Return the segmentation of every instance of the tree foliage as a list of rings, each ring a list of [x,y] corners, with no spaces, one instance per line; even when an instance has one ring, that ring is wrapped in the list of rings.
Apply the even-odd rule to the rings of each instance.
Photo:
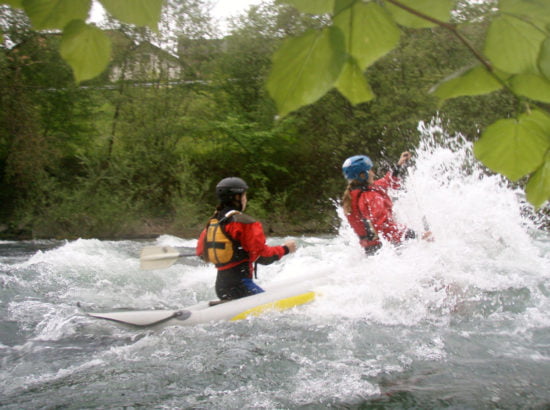
[[[493,9],[463,3],[453,9],[453,20],[423,30],[421,22],[387,6],[387,2],[325,1],[288,1],[310,14],[283,3],[255,6],[232,23],[230,35],[215,40],[202,0],[171,0],[164,3],[159,25],[171,24],[171,30],[156,32],[110,19],[102,29],[112,48],[107,71],[78,85],[73,81],[74,70],[63,57],[63,37],[70,33],[70,24],[84,25],[75,18],[62,31],[36,30],[24,12],[0,6],[5,43],[0,49],[0,99],[3,109],[0,116],[0,232],[7,224],[13,233],[20,231],[39,236],[106,236],[150,232],[196,234],[215,203],[214,186],[221,178],[232,175],[244,177],[250,185],[250,211],[261,218],[270,216],[266,228],[276,233],[290,232],[329,231],[338,225],[333,200],[342,194],[341,160],[358,152],[367,152],[376,162],[390,165],[402,151],[416,145],[418,121],[429,121],[438,114],[451,131],[460,131],[473,141],[485,130],[475,149],[489,166],[515,180],[531,173],[526,195],[533,203],[548,196],[548,154],[543,150],[548,136],[545,108],[547,79],[540,73],[513,74],[500,67],[490,70],[471,49],[482,49],[496,14]],[[273,80],[288,51],[293,58]],[[433,10],[431,20],[438,19],[447,7]],[[510,169],[501,165],[510,162],[524,164]],[[295,106],[294,94],[299,94],[302,107]],[[296,72],[303,57],[306,71]],[[541,103],[525,96],[536,92]],[[405,4],[423,4],[428,10],[429,0]],[[375,22],[364,29],[363,18]],[[469,42],[456,41],[456,32]],[[288,113],[281,116],[281,103]],[[280,94],[285,100],[271,98]]]
[[[3,3],[15,8],[23,9],[30,20],[34,29],[39,30],[61,30],[63,33],[60,47],[63,57],[70,64],[77,82],[79,82],[93,78],[104,71],[110,60],[110,41],[104,32],[93,25],[86,23],[92,4],[91,0],[2,0]],[[123,22],[140,26],[147,26],[156,32],[160,17],[163,0],[99,0],[102,6],[114,17]]]

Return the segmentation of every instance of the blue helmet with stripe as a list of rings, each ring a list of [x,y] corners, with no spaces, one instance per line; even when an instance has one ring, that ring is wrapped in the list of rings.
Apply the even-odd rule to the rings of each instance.
[[[357,155],[348,158],[345,160],[342,166],[343,173],[346,179],[361,179],[360,175],[363,171],[365,174],[364,180],[368,179],[368,171],[373,167],[373,163],[371,159],[367,156],[361,155]]]

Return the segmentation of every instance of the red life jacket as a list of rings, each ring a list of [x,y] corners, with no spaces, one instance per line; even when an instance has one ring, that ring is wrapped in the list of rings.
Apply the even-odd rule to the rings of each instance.
[[[414,235],[413,231],[408,230],[405,226],[401,225],[394,221],[392,209],[393,205],[391,199],[387,193],[388,189],[395,189],[399,187],[399,180],[389,172],[382,178],[377,180],[371,185],[351,191],[352,203],[352,211],[348,218],[352,227],[360,238],[362,246],[373,246],[369,244],[364,245],[364,236],[368,236],[368,228],[362,228],[367,222],[367,227],[372,226],[377,235],[394,244],[398,244],[408,237],[407,234],[410,231]],[[375,242],[378,238],[371,240]]]
[[[362,193],[365,192],[363,188],[357,188],[350,191],[351,197],[351,213],[346,215],[349,222],[354,231],[359,237],[361,246],[366,248],[374,246],[380,246],[381,243],[377,233],[371,221],[363,216],[359,208],[359,201]]]

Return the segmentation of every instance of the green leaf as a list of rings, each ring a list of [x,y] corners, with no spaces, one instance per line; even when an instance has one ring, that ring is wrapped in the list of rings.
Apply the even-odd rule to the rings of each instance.
[[[111,43],[108,37],[98,27],[87,25],[82,20],[73,20],[64,30],[60,46],[60,52],[62,57],[69,63],[73,70],[76,81],[79,82],[92,78],[100,74],[107,66],[110,60],[111,48]]]
[[[477,158],[494,171],[502,174],[514,181],[532,172],[540,166],[547,151],[550,147],[550,117],[541,111],[536,110],[529,114],[521,114],[518,120],[513,119],[499,120],[486,128],[481,137],[474,145],[474,152]]]
[[[106,11],[116,18],[124,22],[140,26],[147,26],[156,32],[161,13],[163,0],[99,0],[104,7]]]
[[[390,51],[398,44],[400,36],[400,31],[387,12],[380,6],[375,3],[370,3],[366,4],[359,2],[346,9],[336,16],[333,21],[334,25],[340,29],[344,34],[346,41],[346,51],[355,58],[359,67],[363,70],[378,59]]]
[[[540,70],[545,77],[550,80],[550,37],[547,37],[543,42],[540,52],[539,56],[538,65]]]
[[[343,11],[352,7],[356,4],[362,2],[362,0],[335,0],[334,8],[332,14],[335,16]]]
[[[281,0],[280,2],[288,4],[294,7],[300,11],[305,13],[314,14],[320,14],[331,13],[334,8],[334,4],[335,0]]]
[[[23,0],[22,3],[25,11],[31,21],[34,28],[39,30],[48,29],[62,29],[71,21],[77,19],[82,20],[86,20],[91,4],[91,0]]]
[[[2,0],[0,3],[1,4],[6,4],[11,7],[14,8],[23,8],[23,5],[22,0]]]
[[[487,34],[484,49],[485,54],[490,60],[494,66],[503,71],[514,74],[525,73],[539,73],[537,66],[537,61],[541,45],[545,38],[545,34],[532,25],[517,18],[509,16],[500,16],[492,21]]]
[[[550,81],[540,75],[532,74],[520,74],[512,77],[510,81],[510,85],[513,91],[520,95],[527,97],[533,100],[548,103],[550,103]]]
[[[499,8],[502,12],[524,17],[532,21],[538,21],[550,23],[550,3],[546,0],[499,0]]]
[[[543,164],[531,176],[525,189],[527,200],[537,208],[541,207],[546,200],[550,199],[550,153],[547,153]]]
[[[272,70],[267,82],[267,88],[271,96],[275,100],[280,115],[285,115],[305,105],[313,103],[333,87],[340,74],[347,57],[344,47],[345,43],[341,31],[334,27],[327,27],[321,31],[313,30],[307,32],[300,37],[286,39],[273,56]]]
[[[363,72],[353,58],[350,58],[344,66],[340,75],[336,83],[336,88],[354,105],[372,100],[375,96],[366,80]]]
[[[420,13],[441,21],[446,22],[450,19],[453,6],[453,0],[398,0],[401,4]],[[404,9],[396,6],[388,2],[384,3],[393,16],[396,22],[402,26],[414,28],[425,28],[437,26],[437,25],[423,18],[419,17]]]
[[[479,65],[472,68],[460,71],[445,79],[429,91],[442,100],[463,96],[469,96],[487,94],[502,88],[502,84],[482,66]]]

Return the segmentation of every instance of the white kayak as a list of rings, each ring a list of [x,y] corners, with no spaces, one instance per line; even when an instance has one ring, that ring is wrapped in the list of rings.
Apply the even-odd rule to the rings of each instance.
[[[195,305],[177,310],[156,310],[124,311],[100,313],[87,313],[91,317],[109,320],[124,324],[142,327],[161,327],[177,325],[191,325],[213,321],[219,321],[228,320],[233,321],[243,319],[252,316],[257,316],[269,311],[281,311],[305,304],[315,299],[316,294],[307,283],[302,284],[295,284],[291,287],[279,287],[254,295],[210,306],[210,302],[201,302]]]

